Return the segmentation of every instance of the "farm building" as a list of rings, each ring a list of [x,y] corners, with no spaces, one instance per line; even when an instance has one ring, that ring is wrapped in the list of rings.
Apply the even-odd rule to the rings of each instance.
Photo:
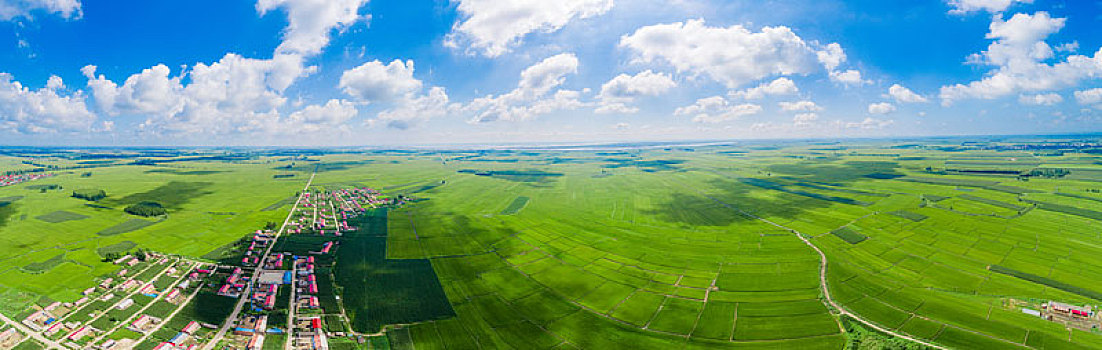
[[[264,341],[264,335],[260,334],[254,334],[247,344],[247,350],[258,350],[262,349]]]
[[[1085,318],[1092,316],[1092,310],[1088,307],[1081,307],[1054,301],[1050,301],[1042,307],[1054,312],[1071,315],[1072,316]]]
[[[186,325],[181,331],[182,332],[192,334],[196,331],[201,327],[199,323],[195,321],[192,321]]]
[[[4,348],[7,349],[12,347],[19,343],[23,338],[22,334],[18,332],[15,328],[10,328],[0,333],[0,348]]]
[[[117,310],[124,310],[128,308],[134,304],[134,303],[133,299],[128,298],[123,300],[116,305]]]

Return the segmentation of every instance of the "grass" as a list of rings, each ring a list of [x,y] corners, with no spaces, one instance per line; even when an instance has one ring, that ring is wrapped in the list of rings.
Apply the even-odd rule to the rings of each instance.
[[[409,323],[451,317],[455,314],[429,261],[421,259],[386,260],[387,222],[387,210],[376,210],[348,222],[360,229],[342,236],[341,247],[337,250],[334,271],[336,285],[341,288],[341,296],[354,329],[361,332],[375,333],[384,325],[395,323]]]
[[[69,221],[80,220],[88,218],[89,216],[79,214],[66,211],[57,211],[46,214],[37,216],[35,218],[42,221],[50,223],[57,223]]]
[[[848,227],[843,227],[836,230],[831,231],[831,233],[846,242],[850,244],[857,244],[865,241],[868,237]]]
[[[138,246],[136,242],[130,241],[123,241],[120,242],[97,248],[96,253],[101,256],[104,257],[112,253],[125,253],[131,251]]]
[[[119,268],[101,261],[100,249],[119,250],[130,246],[215,260],[238,256],[234,242],[268,222],[282,222],[290,200],[314,168],[324,168],[314,181],[336,187],[355,184],[415,195],[422,200],[365,220],[367,227],[341,244],[335,266],[319,266],[319,271],[332,271],[357,329],[377,330],[380,324],[415,322],[388,333],[387,343],[394,348],[709,348],[842,349],[856,329],[844,333],[819,299],[819,256],[790,230],[804,234],[831,259],[826,274],[833,297],[846,308],[876,322],[936,343],[956,348],[999,348],[1018,343],[1046,348],[1094,346],[1096,335],[1084,332],[1070,334],[1059,325],[1002,308],[1004,298],[1091,303],[1091,289],[1102,276],[1102,248],[1096,246],[1099,202],[1055,194],[1076,193],[1094,198],[1099,183],[1073,176],[1025,181],[981,174],[934,174],[948,162],[1005,161],[1009,156],[1036,161],[1028,154],[965,146],[955,140],[908,141],[908,148],[886,141],[854,141],[827,145],[790,141],[744,146],[645,148],[611,152],[581,150],[453,152],[397,151],[309,155],[314,161],[296,160],[294,179],[273,179],[289,161],[259,155],[227,161],[209,158],[173,162],[183,169],[219,172],[185,177],[146,166],[105,164],[91,178],[70,174],[44,180],[67,189],[99,188],[112,195],[90,208],[64,191],[37,192],[0,187],[0,197],[24,196],[12,205],[0,233],[0,310],[16,316],[40,300],[74,301],[82,291]],[[121,198],[162,201],[172,210],[155,227],[103,236],[96,233],[131,220],[121,210]],[[235,300],[207,293],[183,318],[219,321]],[[963,195],[1025,207],[1017,198],[1040,202],[1036,209],[1002,217],[946,210],[941,207],[972,205],[987,212],[1013,212],[1010,208]],[[1096,169],[1097,155],[1073,154],[1043,159],[1063,167]],[[32,219],[58,210],[87,215],[84,220],[49,223]],[[40,275],[21,270],[29,262],[46,262],[63,253],[63,262]],[[303,237],[287,241],[289,249],[310,249],[319,242]],[[525,178],[527,168],[560,175]],[[457,173],[469,167],[498,176]],[[1023,273],[1005,274],[988,265]]]
[[[152,221],[140,219],[130,219],[122,223],[109,227],[98,232],[95,234],[102,236],[110,236],[117,235],[138,230],[157,223],[156,221]]]
[[[997,265],[990,266],[991,271],[1007,275],[1035,283],[1047,286],[1068,292],[1080,295],[1097,300],[1102,301],[1102,292],[1100,292],[1058,281],[1053,279],[1024,272],[1003,266]]]
[[[65,254],[58,254],[46,260],[27,264],[20,269],[23,271],[32,274],[42,274],[51,270],[65,262]]]
[[[507,215],[513,215],[519,213],[528,203],[530,199],[529,197],[519,196],[512,201],[500,214]]]

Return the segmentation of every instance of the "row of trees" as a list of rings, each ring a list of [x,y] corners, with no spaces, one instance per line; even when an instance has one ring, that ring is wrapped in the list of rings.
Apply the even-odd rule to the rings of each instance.
[[[82,189],[73,191],[72,197],[73,197],[90,201],[97,201],[102,199],[106,197],[107,195],[105,191],[100,189]]]

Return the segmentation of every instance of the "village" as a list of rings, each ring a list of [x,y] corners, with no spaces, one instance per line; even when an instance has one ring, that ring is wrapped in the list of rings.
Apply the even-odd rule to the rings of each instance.
[[[53,177],[55,175],[52,173],[31,173],[27,174],[5,175],[0,175],[0,187],[10,186],[17,185],[23,183],[40,179],[45,178]]]
[[[78,301],[57,302],[31,310],[17,321],[5,318],[0,330],[0,350],[12,349],[25,342],[34,341],[52,349],[145,350],[275,349],[328,350],[332,338],[337,336],[363,343],[363,336],[350,331],[347,318],[341,310],[328,270],[342,233],[357,229],[347,223],[349,219],[390,201],[370,188],[353,188],[332,191],[316,190],[302,193],[280,231],[256,230],[244,238],[233,264],[213,262],[149,252],[127,254],[113,261],[118,268],[116,272],[101,279],[97,285],[84,290]],[[237,306],[222,324],[205,323],[193,316],[209,306],[192,304],[198,294],[235,301]],[[293,243],[297,238],[307,238],[310,244]]]

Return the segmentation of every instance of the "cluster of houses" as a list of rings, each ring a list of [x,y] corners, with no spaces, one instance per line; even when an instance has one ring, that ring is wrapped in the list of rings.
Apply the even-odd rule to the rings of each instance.
[[[263,253],[268,245],[273,244],[275,240],[275,236],[271,231],[257,230],[253,235],[250,241],[250,244],[246,250],[241,262],[243,266],[255,266],[260,265]]]
[[[263,346],[265,335],[268,332],[267,327],[268,315],[245,315],[239,321],[233,332],[236,335],[250,337],[246,344],[246,349],[251,350],[260,350]]]
[[[315,259],[313,256],[301,257],[295,256],[294,260],[296,275],[296,284],[298,298],[297,302],[299,308],[312,309],[318,309],[320,306],[317,295],[319,290],[317,283],[317,278],[314,272],[315,268]]]
[[[59,316],[63,316],[67,309],[59,302],[55,302],[40,310],[35,312],[22,320],[21,323],[33,330],[37,332],[41,332],[45,330],[60,325],[57,322]],[[58,315],[54,316],[56,312]]]
[[[177,334],[167,341],[159,344],[153,350],[194,350],[198,348],[200,344],[195,340],[195,333],[202,327],[197,321],[192,321],[181,329]]]
[[[295,337],[293,343],[294,348],[300,350],[329,350],[328,339],[322,326],[322,321],[320,317],[313,317],[303,317],[298,319],[294,326],[296,329]]]
[[[356,229],[348,224],[347,220],[368,210],[387,203],[376,190],[368,188],[354,188],[327,192],[307,193],[303,194],[303,203],[296,213],[298,217],[288,223],[288,234],[316,233],[322,235],[334,235],[339,236],[343,233]]]
[[[10,186],[18,184],[43,178],[47,178],[55,175],[51,173],[34,173],[32,174],[6,175],[0,175],[0,187]]]
[[[243,270],[239,267],[235,267],[218,290],[217,294],[219,295],[238,298],[248,282],[249,277],[244,274]]]

